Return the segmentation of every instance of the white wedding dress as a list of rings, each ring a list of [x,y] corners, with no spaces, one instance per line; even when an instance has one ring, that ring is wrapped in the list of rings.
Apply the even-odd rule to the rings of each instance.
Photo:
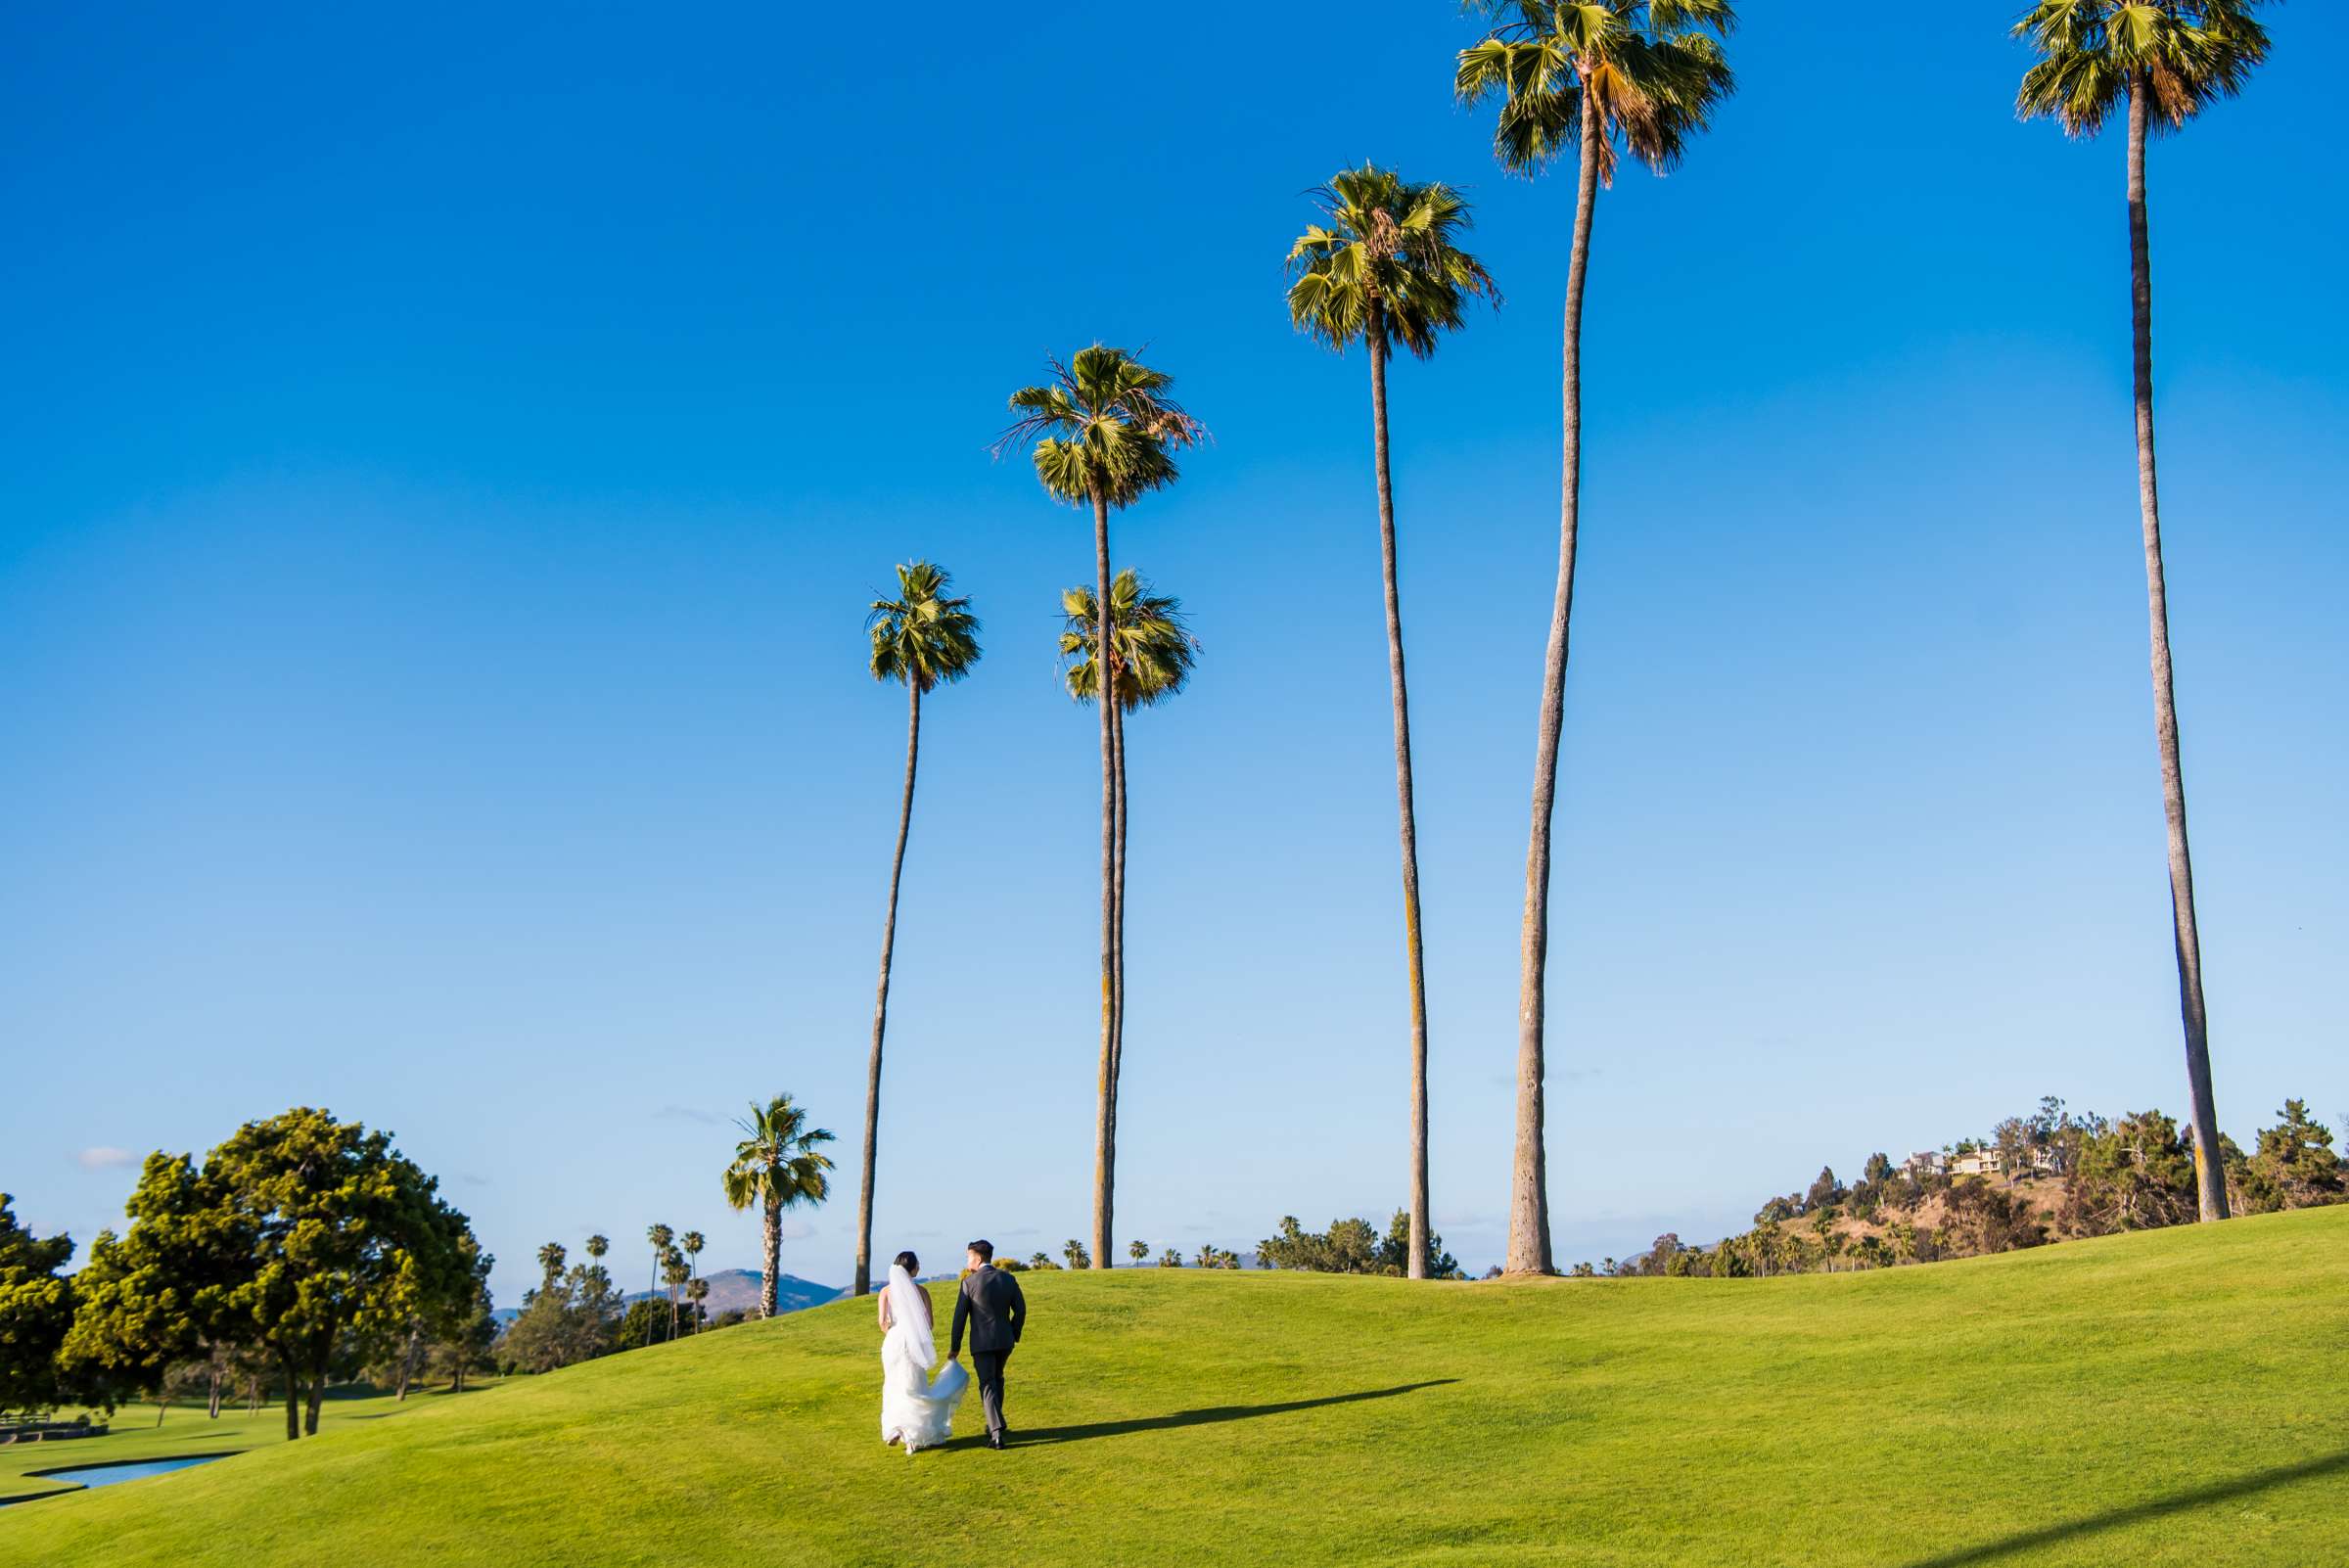
[[[887,1292],[893,1322],[882,1343],[884,1381],[880,1430],[885,1443],[902,1445],[909,1455],[921,1448],[938,1447],[949,1437],[953,1410],[969,1387],[969,1375],[959,1362],[949,1362],[933,1383],[929,1374],[937,1362],[934,1329],[927,1296],[900,1266],[892,1267]]]

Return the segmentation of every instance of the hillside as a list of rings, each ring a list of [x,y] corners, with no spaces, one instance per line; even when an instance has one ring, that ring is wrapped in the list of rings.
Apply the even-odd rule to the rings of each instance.
[[[1319,1563],[1681,1565],[2281,1565],[2338,1561],[2349,1518],[2349,1212],[2336,1207],[2093,1241],[1931,1267],[1761,1280],[1648,1279],[1447,1284],[1279,1273],[1144,1269],[1029,1277],[1036,1327],[1012,1367],[1013,1451],[994,1454],[967,1439],[911,1459],[877,1443],[877,1343],[866,1304],[848,1302],[415,1407],[188,1472],[0,1509],[0,1566],[104,1561],[110,1568],[363,1564],[966,1564]]]

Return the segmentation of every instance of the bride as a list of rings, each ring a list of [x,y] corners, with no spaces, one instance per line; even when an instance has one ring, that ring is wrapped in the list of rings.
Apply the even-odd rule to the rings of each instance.
[[[937,1362],[933,1319],[927,1293],[914,1282],[919,1260],[909,1251],[898,1254],[878,1306],[879,1325],[884,1334],[882,1349],[884,1386],[881,1413],[882,1440],[887,1444],[902,1444],[909,1456],[920,1448],[940,1446],[948,1438],[953,1409],[968,1387],[968,1374],[958,1362],[950,1362],[933,1385],[928,1375]]]

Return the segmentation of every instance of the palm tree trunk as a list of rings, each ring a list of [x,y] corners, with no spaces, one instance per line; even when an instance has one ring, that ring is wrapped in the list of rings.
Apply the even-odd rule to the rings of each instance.
[[[1102,771],[1101,1049],[1098,1084],[1096,1160],[1092,1249],[1095,1268],[1110,1268],[1116,1125],[1115,958],[1116,954],[1116,745],[1113,684],[1106,670],[1112,636],[1107,498],[1097,486],[1091,496],[1095,518],[1096,573],[1096,659],[1103,677],[1097,682]]]
[[[895,850],[882,944],[868,1070],[861,1182],[858,1209],[858,1236],[852,1295],[859,1297],[869,1293],[873,1196],[875,1176],[878,1097],[881,1084],[886,1015],[891,976],[895,924],[916,779],[921,689],[918,680],[909,680],[909,729],[899,823]]]
[[[1406,679],[1401,623],[1395,526],[1391,480],[1383,310],[1375,300],[1371,302],[1368,330],[1373,403],[1374,452],[1398,794],[1410,1042],[1409,1135],[1409,1252],[1406,1276],[1419,1280],[1428,1277],[1430,1229],[1428,1157],[1427,1035]]]
[[[776,1314],[778,1288],[781,1205],[775,1197],[769,1195],[763,1207],[762,1229],[763,1269],[760,1296],[760,1314],[762,1318],[772,1318]]]
[[[1127,777],[1127,758],[1123,704],[1113,705],[1113,725],[1115,807],[1115,866],[1113,882],[1114,914],[1111,1078],[1114,1121],[1115,1100],[1122,1078],[1123,1030],[1125,1019],[1125,986],[1124,940],[1128,797]]]
[[[2177,966],[2189,1092],[2200,1220],[2208,1222],[2230,1217],[2209,1060],[2208,1038],[2172,668],[2158,507],[2152,401],[2151,297],[2145,165],[2149,86],[2141,72],[2131,80],[2128,165],[2128,199],[2132,270],[2135,420],[2142,536],[2147,580],[2151,674],[2164,803]]]
[[[1577,544],[1581,452],[1581,333],[1590,231],[1594,215],[1601,143],[1600,115],[1584,114],[1576,222],[1570,256],[1562,350],[1562,456],[1559,563],[1545,661],[1521,938],[1520,1038],[1515,1144],[1506,1272],[1546,1274],[1554,1271],[1547,1213],[1544,1135],[1544,1061],[1545,972],[1552,825]]]

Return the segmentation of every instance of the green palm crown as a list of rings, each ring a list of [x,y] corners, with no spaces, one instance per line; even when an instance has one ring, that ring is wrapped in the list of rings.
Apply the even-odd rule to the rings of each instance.
[[[950,573],[933,563],[918,561],[898,566],[898,597],[873,600],[867,620],[871,642],[870,669],[877,680],[898,680],[926,694],[942,683],[959,680],[968,674],[982,654],[976,637],[982,623],[970,611],[970,598],[949,595]]]
[[[1720,45],[1737,23],[1731,0],[1483,0],[1482,8],[1498,20],[1491,35],[1459,54],[1454,86],[1460,102],[1473,105],[1497,94],[1502,100],[1495,134],[1496,154],[1508,169],[1531,172],[1578,147],[1586,111],[1598,115],[1598,174],[1611,185],[1619,145],[1660,174],[1678,165],[1690,136],[1706,127],[1718,103],[1733,90],[1734,80]]]
[[[1127,712],[1178,695],[1192,673],[1199,645],[1188,630],[1179,598],[1154,593],[1130,567],[1116,574],[1111,590],[1111,664],[1116,701]],[[1082,702],[1096,701],[1099,695],[1098,604],[1093,586],[1068,588],[1062,596],[1065,624],[1058,647],[1067,664],[1066,682],[1070,696]]]
[[[2042,57],[2024,75],[2016,106],[2023,118],[2054,116],[2071,136],[2095,136],[2116,106],[2127,102],[2131,79],[2142,76],[2149,89],[2157,126],[2175,129],[2216,100],[2236,94],[2268,53],[2269,37],[2253,14],[2261,0],[2040,0],[2014,28]]]
[[[1174,378],[1144,365],[1127,350],[1097,344],[1078,351],[1068,362],[1051,361],[1052,380],[1013,392],[1008,405],[1018,418],[995,441],[994,454],[1032,445],[1035,469],[1045,489],[1057,498],[1077,504],[1097,497],[1121,508],[1147,492],[1173,484],[1179,475],[1174,453],[1206,438],[1205,429],[1167,394]]]
[[[1388,347],[1401,346],[1423,358],[1433,353],[1440,333],[1459,327],[1467,299],[1487,295],[1498,303],[1498,293],[1483,265],[1454,242],[1472,223],[1469,205],[1445,183],[1409,183],[1395,172],[1368,163],[1342,171],[1313,193],[1325,220],[1309,228],[1295,242],[1286,261],[1295,278],[1287,297],[1294,324],[1340,351],[1376,331]]]
[[[804,1203],[821,1203],[828,1195],[828,1173],[834,1164],[819,1146],[835,1140],[832,1131],[808,1128],[806,1113],[786,1095],[777,1095],[764,1107],[753,1103],[750,1116],[737,1124],[747,1133],[722,1176],[724,1198],[735,1211],[760,1206],[789,1208]]]

